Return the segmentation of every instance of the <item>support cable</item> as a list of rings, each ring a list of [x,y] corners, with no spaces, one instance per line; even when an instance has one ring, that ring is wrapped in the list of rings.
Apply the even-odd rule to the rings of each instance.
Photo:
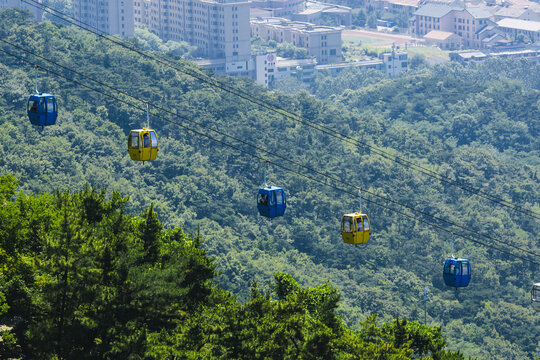
[[[524,208],[511,202],[490,194],[478,188],[444,176],[439,173],[405,158],[395,155],[337,131],[324,125],[320,124],[275,105],[270,105],[264,100],[255,97],[249,93],[204,74],[199,72],[188,70],[170,62],[170,60],[143,51],[113,36],[106,35],[106,33],[92,26],[74,18],[62,12],[42,4],[35,0],[20,0],[35,7],[38,7],[44,11],[70,24],[92,33],[100,37],[108,40],[124,48],[151,59],[163,65],[183,73],[209,85],[220,89],[248,101],[319,131],[325,134],[339,139],[350,144],[362,147],[384,158],[433,178],[444,183],[457,187],[469,193],[485,199],[504,207],[510,208],[515,211],[540,220],[540,214],[533,210]]]
[[[161,119],[166,122],[173,124],[231,148],[244,154],[269,163],[284,170],[306,178],[310,180],[329,187],[344,193],[354,196],[359,196],[354,192],[350,191],[300,172],[268,159],[262,156],[247,151],[235,145],[230,144],[209,135],[205,133],[159,115],[154,114],[154,116]],[[540,263],[518,255],[514,253],[483,242],[466,235],[445,228],[441,226],[423,219],[416,217],[404,212],[376,202],[367,198],[363,199],[377,206],[425,224],[440,230],[463,238],[476,243],[531,263],[536,265],[540,265]],[[82,83],[50,69],[42,68],[57,76],[117,101],[144,112],[146,109],[99,89]],[[469,232],[474,233],[475,231],[443,219],[439,219],[422,211],[388,198],[381,197],[380,195],[370,192],[371,195],[380,197],[386,200],[414,211],[441,221],[446,222],[453,226],[460,227]],[[536,257],[540,255],[528,251],[524,249],[497,239],[491,239],[500,243],[513,248],[519,251],[528,253]],[[37,65],[37,64],[23,57],[11,53],[3,49],[0,49],[4,53],[23,61],[31,65]],[[137,100],[138,104],[143,101],[120,90],[116,90],[112,87],[104,84],[106,87]],[[172,115],[181,119],[197,124],[197,123],[179,115],[168,111]],[[280,157],[264,149],[254,146],[270,155]],[[309,170],[307,167],[293,161],[289,162],[305,168]],[[345,185],[360,189],[358,186],[352,185],[342,182]],[[87,78],[99,84],[103,83],[85,76]],[[229,135],[222,133],[221,134],[230,138],[236,139]],[[323,176],[332,179],[331,177],[325,174],[319,173]],[[220,133],[216,130],[204,126],[210,130]],[[484,234],[478,235],[486,237]],[[159,107],[153,106],[158,109]]]

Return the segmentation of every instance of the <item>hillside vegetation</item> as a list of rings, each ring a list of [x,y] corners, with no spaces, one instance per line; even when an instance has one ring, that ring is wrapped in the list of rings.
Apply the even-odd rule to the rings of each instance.
[[[462,350],[466,356],[495,359],[532,359],[539,354],[540,319],[530,307],[529,288],[538,278],[538,266],[483,245],[513,249],[438,221],[439,226],[476,238],[480,244],[457,237],[453,253],[471,259],[473,276],[470,286],[457,292],[444,286],[441,266],[450,252],[450,235],[377,205],[385,205],[424,220],[421,215],[365,193],[364,209],[370,216],[373,235],[368,245],[355,248],[342,243],[338,227],[342,213],[358,210],[359,199],[242,153],[157,117],[161,116],[251,152],[256,150],[151,107],[151,126],[159,132],[160,148],[157,161],[143,164],[130,161],[125,144],[129,129],[143,127],[147,116],[133,106],[144,107],[123,95],[113,95],[134,104],[127,105],[40,70],[39,90],[56,94],[61,111],[57,125],[42,130],[31,127],[25,113],[27,95],[33,91],[33,68],[19,59],[0,53],[0,83],[4,93],[0,100],[0,173],[17,176],[23,194],[85,192],[86,184],[130,197],[121,207],[128,217],[153,208],[167,232],[180,227],[193,234],[199,226],[205,252],[215,258],[216,283],[235,295],[244,308],[256,298],[251,282],[256,281],[263,290],[276,283],[275,272],[290,274],[303,290],[324,285],[342,294],[335,310],[348,328],[362,330],[375,314],[388,325],[397,317],[423,321],[423,288],[427,287],[431,296],[426,308],[428,325],[441,326],[450,350]],[[320,100],[304,91],[293,96],[265,90],[246,79],[222,79],[260,99],[424,166],[439,173],[539,213],[540,94],[536,85],[539,68],[533,64],[498,61],[488,66],[463,67],[455,64],[421,69],[394,80],[371,73],[351,73],[335,80],[322,77],[315,92]],[[208,85],[82,31],[45,22],[37,25],[17,11],[0,11],[0,37],[160,107],[246,141],[380,195],[539,254],[539,221],[528,216],[505,208],[383,158],[362,147],[346,143]],[[271,221],[259,217],[255,206],[256,189],[262,184],[264,168],[268,165],[268,183],[285,187],[289,202],[285,217]],[[112,91],[1,42],[1,48],[108,93]],[[323,181],[327,180],[270,156],[271,161],[280,163]],[[505,79],[492,69],[513,69]],[[194,66],[180,60],[175,64],[198,72]],[[162,337],[168,343],[186,339]],[[355,193],[354,188],[332,183]],[[520,257],[529,255],[513,250]]]

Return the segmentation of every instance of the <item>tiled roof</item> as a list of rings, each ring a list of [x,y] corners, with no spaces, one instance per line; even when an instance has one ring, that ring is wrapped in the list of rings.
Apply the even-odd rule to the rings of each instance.
[[[393,4],[404,6],[418,7],[419,1],[420,0],[387,0],[388,3]]]
[[[465,9],[476,19],[482,19],[491,17],[491,13],[485,9],[480,7],[472,7]]]
[[[451,32],[449,32],[437,30],[433,30],[424,35],[424,38],[432,40],[438,40],[442,41],[446,40],[453,35],[455,35]]]
[[[438,18],[440,18],[444,16],[453,10],[455,9],[447,5],[430,3],[421,7],[417,10],[414,13],[414,15],[424,16],[428,16]]]
[[[495,15],[503,17],[517,18],[522,15],[525,11],[525,9],[515,8],[510,7],[508,8],[502,8],[495,13]]]

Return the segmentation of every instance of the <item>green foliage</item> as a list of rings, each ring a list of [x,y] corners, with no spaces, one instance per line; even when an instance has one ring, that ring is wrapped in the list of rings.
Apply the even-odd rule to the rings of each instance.
[[[171,40],[164,42],[156,35],[150,31],[146,26],[135,27],[136,43],[144,49],[152,51],[157,51],[165,53],[169,53],[182,56],[185,58],[191,58],[196,50],[196,47],[189,44],[189,43],[182,41],[179,42]]]
[[[13,332],[29,358],[60,352],[60,356],[78,356],[86,351],[89,357],[123,358],[133,353],[151,353],[155,357],[229,357],[240,348],[245,304],[269,306],[269,315],[286,325],[267,324],[256,348],[274,350],[270,339],[283,339],[286,349],[279,348],[279,355],[326,354],[325,346],[348,349],[341,358],[371,358],[365,353],[406,358],[414,349],[397,349],[383,335],[355,345],[356,333],[370,314],[378,313],[384,323],[407,317],[409,323],[423,317],[419,300],[426,285],[433,296],[427,304],[427,323],[442,327],[449,349],[480,358],[533,358],[538,352],[539,319],[530,308],[529,292],[535,269],[528,263],[457,237],[454,252],[473,261],[472,284],[458,293],[445,287],[441,276],[443,259],[450,254],[448,235],[375,205],[380,201],[369,194],[363,203],[372,223],[373,235],[367,246],[355,248],[343,244],[339,231],[340,215],[358,208],[358,199],[269,165],[268,182],[286,188],[288,205],[285,217],[271,221],[258,217],[254,197],[262,181],[264,164],[155,116],[181,121],[151,106],[151,125],[159,132],[160,150],[157,161],[141,165],[130,160],[125,147],[128,131],[146,124],[146,114],[129,106],[40,71],[39,88],[56,95],[61,109],[58,124],[41,131],[30,126],[24,113],[28,94],[33,91],[34,69],[0,52],[0,174],[14,174],[21,182],[3,179],[0,219],[0,289],[9,307],[5,323],[15,314],[26,320]],[[493,60],[464,66],[452,63],[417,70],[392,80],[377,72],[346,71],[335,77],[321,75],[309,90],[291,96],[259,87],[247,79],[220,79],[270,103],[283,108],[444,175],[539,212],[538,154],[539,142],[539,67],[526,61]],[[539,222],[382,158],[364,147],[349,144],[299,124],[73,28],[27,21],[23,12],[12,10],[0,11],[0,37],[152,103],[373,192],[538,253]],[[298,284],[290,297],[274,300],[274,273],[287,273]],[[342,336],[334,333],[334,315],[342,319]],[[335,298],[332,288],[341,295],[335,313],[329,312]],[[216,137],[211,130],[182,121],[185,125]],[[268,289],[258,295],[249,285],[255,282]],[[497,319],[515,316],[516,321],[505,327]],[[201,233],[192,240],[177,228]],[[245,320],[255,334],[256,316]],[[181,59],[176,65],[200,71]],[[287,318],[274,303],[288,306]],[[62,71],[29,55],[29,59]],[[217,290],[215,283],[238,298]],[[309,305],[313,299],[327,305]],[[92,83],[105,93],[111,90]],[[2,43],[7,51],[19,51]],[[282,276],[283,284],[295,284]],[[319,335],[312,339],[306,329]]]
[[[354,355],[363,344],[362,337],[351,337],[336,312],[340,296],[336,289],[328,284],[304,289],[289,274],[279,273],[274,274],[277,299],[272,298],[273,290],[261,293],[254,282],[251,287],[249,300],[241,306],[231,295],[212,284],[212,279],[216,276],[214,263],[199,246],[201,239],[192,239],[179,228],[164,230],[152,206],[138,219],[124,213],[127,200],[114,191],[108,199],[105,192],[85,186],[79,193],[57,191],[54,195],[21,195],[6,202],[0,213],[4,220],[8,214],[14,215],[4,225],[19,227],[20,232],[13,238],[20,244],[31,241],[28,237],[32,215],[26,215],[47,205],[48,223],[38,227],[33,246],[18,246],[12,249],[12,257],[25,263],[26,267],[14,268],[4,266],[0,274],[0,319],[20,319],[13,328],[0,325],[0,354],[4,357],[22,355],[39,359],[56,358],[181,358],[296,359],[335,359]],[[433,333],[411,331],[414,342],[392,343],[381,336],[377,346],[369,346],[372,352],[385,353],[394,346],[396,352],[423,354],[424,348],[442,350],[445,344],[438,329]],[[16,181],[11,176],[0,176],[3,189]],[[0,249],[6,254],[7,243],[2,241]],[[21,340],[21,347],[17,344],[15,333]]]
[[[257,53],[263,53],[276,52],[278,56],[286,58],[295,59],[304,59],[314,57],[309,55],[308,50],[304,48],[294,46],[292,43],[287,42],[281,43],[277,43],[273,40],[265,41],[258,36],[256,36],[251,39],[252,52]]]

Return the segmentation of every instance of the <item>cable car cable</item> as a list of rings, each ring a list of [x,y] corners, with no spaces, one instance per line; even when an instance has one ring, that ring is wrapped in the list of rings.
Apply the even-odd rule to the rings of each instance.
[[[234,145],[228,143],[197,130],[188,127],[159,115],[153,115],[165,121],[205,137],[222,144],[242,153],[269,163],[284,170],[306,178],[313,181],[350,195],[357,196],[354,192],[349,191],[315,178],[286,167],[281,164],[272,161],[259,155],[251,153]],[[510,251],[505,250],[483,242],[466,235],[461,234],[438,225],[387,206],[366,198],[365,200],[375,205],[394,212],[406,217],[417,221],[445,232],[455,235],[500,252],[531,263],[536,265],[540,265],[540,263],[530,259],[518,255]],[[145,109],[113,95],[107,93],[101,90],[82,83],[52,70],[41,67],[55,75],[81,86],[125,104],[144,112]],[[24,58],[11,53],[3,49],[0,49],[2,52],[19,59],[32,65],[36,64]],[[516,247],[516,249],[522,252],[527,252],[523,249]],[[501,241],[502,244],[509,246],[511,245]]]
[[[442,218],[411,206],[364,189],[356,185],[347,182],[335,176],[326,174],[318,170],[270,151],[264,148],[233,136],[211,127],[200,123],[154,104],[152,104],[154,108],[166,113],[202,127],[251,147],[255,149],[308,170],[319,175],[327,178],[331,180],[367,193],[373,196],[392,203],[436,220],[469,232],[477,236],[483,237],[492,241],[500,243],[539,258],[540,254],[527,250],[510,243],[508,243],[451,221]],[[118,89],[103,82],[92,78],[77,71],[71,69],[56,62],[17,45],[13,44],[6,40],[0,39],[3,42],[42,59],[80,76],[110,89],[121,94],[132,98],[137,101],[146,102],[146,100],[140,99],[122,90]]]
[[[285,161],[289,162],[297,166],[302,167],[314,173],[353,188],[361,190],[361,188],[356,185],[348,183],[338,178],[331,176],[309,167],[303,164],[274,153],[256,145],[254,145],[208,126],[204,125],[166,109],[161,108],[153,104],[154,107],[181,119],[203,127],[219,134],[225,136]],[[479,236],[502,244],[508,246],[536,257],[540,257],[540,255],[517,246],[489,236],[442,218],[436,216],[397,201],[366,190],[363,190],[371,195],[403,207],[431,218],[459,228]],[[35,54],[16,45],[12,45],[14,46],[76,74],[131,98],[139,102],[146,102],[145,100],[139,99],[130,94],[99,81],[59,64],[40,55]],[[365,198],[366,201],[370,202],[396,212],[400,211],[387,207]],[[76,81],[58,73],[53,73],[70,81],[82,85]],[[153,115],[168,122],[179,125],[178,123],[162,117],[158,115]],[[114,98],[114,97],[94,88],[90,88],[93,90],[107,96]],[[1,50],[11,56],[18,57],[2,49]],[[330,184],[318,180],[319,183],[330,186]],[[33,63],[24,58],[19,58],[33,65]],[[11,44],[10,42],[0,39],[3,43]],[[335,188],[341,191],[346,190]],[[264,158],[259,157],[259,159],[264,160]],[[242,151],[251,154],[244,150]]]
[[[481,190],[473,186],[445,177],[437,172],[402,157],[397,156],[347,135],[338,132],[324,125],[315,122],[299,115],[294,114],[276,105],[270,105],[263,100],[253,97],[253,95],[235,87],[226,84],[205,74],[187,70],[157,56],[150,54],[128,45],[123,41],[108,35],[95,27],[78,20],[62,12],[45,5],[41,4],[35,0],[20,0],[30,5],[37,7],[46,12],[84,30],[91,32],[96,35],[143,56],[154,60],[161,64],[174,69],[205,83],[237,96],[248,101],[293,120],[320,131],[328,135],[354,145],[358,145],[367,149],[382,157],[406,167],[414,169],[425,175],[450,185],[455,186],[472,194],[531,217],[540,219],[540,214],[530,209],[525,209],[521,206],[517,205]],[[63,16],[56,14],[47,9],[49,9]],[[73,21],[66,20],[66,18],[73,19]]]

